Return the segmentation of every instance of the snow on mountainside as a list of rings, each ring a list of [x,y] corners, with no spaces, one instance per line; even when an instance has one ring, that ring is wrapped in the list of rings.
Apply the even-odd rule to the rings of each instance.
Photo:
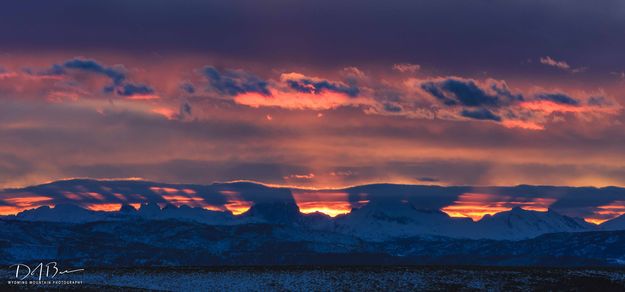
[[[359,208],[353,209],[351,213],[334,218],[321,214],[301,214],[294,202],[264,202],[253,206],[249,211],[238,216],[225,212],[206,210],[198,207],[194,208],[183,205],[179,207],[168,205],[161,209],[157,204],[144,204],[137,210],[125,204],[118,212],[99,212],[87,210],[71,205],[60,205],[53,208],[45,207],[24,211],[8,218],[26,221],[41,221],[79,223],[138,219],[151,220],[176,220],[201,223],[211,225],[225,225],[259,223],[266,223],[276,225],[295,226],[301,229],[316,230],[355,236],[364,240],[380,242],[398,238],[406,238],[418,236],[440,236],[456,238],[521,240],[549,233],[591,231],[596,227],[581,220],[561,215],[553,211],[543,212],[529,211],[518,208],[496,214],[492,216],[488,215],[478,222],[474,222],[467,218],[453,218],[438,210],[420,210],[406,202],[372,202]]]
[[[466,218],[452,218],[440,211],[434,210],[419,210],[407,203],[384,204],[377,204],[373,203],[354,210],[350,213],[335,220],[335,231],[357,236],[366,240],[383,241],[395,238],[404,238],[415,236],[431,235],[458,238],[518,240],[532,238],[546,233],[591,231],[596,229],[594,226],[581,220],[562,215],[552,211],[544,212],[530,211],[518,208],[496,214],[492,216],[488,215],[479,221],[474,222]]]
[[[463,237],[467,235],[464,231],[471,223],[471,219],[459,219],[451,218],[446,214],[437,210],[418,210],[408,203],[402,202],[397,202],[393,203],[389,202],[372,202],[354,210],[350,213],[336,218],[334,230],[338,232],[354,235],[367,240],[378,241],[382,241],[394,238],[409,237],[419,235],[439,235],[455,237]]]
[[[595,230],[594,226],[581,220],[559,214],[551,210],[545,212],[529,211],[516,207],[509,211],[498,213],[494,215],[487,215],[473,226],[471,238],[511,239],[514,240],[532,238],[545,233],[566,232],[578,232]]]
[[[605,222],[604,223],[600,225],[602,230],[625,230],[625,214],[623,214],[618,217]]]

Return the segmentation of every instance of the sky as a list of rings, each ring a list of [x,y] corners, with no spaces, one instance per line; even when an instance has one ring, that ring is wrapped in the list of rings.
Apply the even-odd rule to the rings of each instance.
[[[414,184],[501,186],[524,184],[580,186],[625,186],[625,134],[623,105],[625,101],[625,5],[622,1],[534,0],[338,1],[168,1],[164,0],[106,1],[23,1],[4,4],[0,16],[0,188],[20,187],[68,178],[139,178],[160,182],[205,184],[217,181],[246,180],[308,188],[334,188],[378,182]]]

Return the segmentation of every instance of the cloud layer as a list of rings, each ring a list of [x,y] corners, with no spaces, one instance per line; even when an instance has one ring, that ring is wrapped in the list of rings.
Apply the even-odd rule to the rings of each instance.
[[[375,182],[498,185],[506,184],[623,185],[625,159],[623,122],[625,51],[623,1],[514,0],[505,2],[448,0],[414,1],[297,1],[186,1],[182,3],[160,0],[78,2],[62,0],[51,3],[40,1],[36,10],[27,2],[6,3],[0,13],[0,127],[0,187],[27,185],[67,177],[140,177],[158,181],[204,183],[218,180],[249,179],[282,184],[312,186],[339,186]]]

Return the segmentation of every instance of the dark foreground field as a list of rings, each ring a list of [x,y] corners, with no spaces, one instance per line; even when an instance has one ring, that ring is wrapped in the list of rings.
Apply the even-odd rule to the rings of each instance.
[[[83,281],[81,284],[47,285],[9,285],[5,279],[0,287],[0,291],[33,290],[110,290],[114,291],[123,290],[208,291],[311,291],[350,290],[354,291],[375,290],[489,290],[499,291],[522,290],[613,291],[625,291],[625,269],[564,269],[542,268],[495,268],[473,267],[276,267],[269,268],[253,267],[237,267],[235,268],[131,268],[109,269],[90,269],[80,274],[66,275],[60,276],[65,280]]]

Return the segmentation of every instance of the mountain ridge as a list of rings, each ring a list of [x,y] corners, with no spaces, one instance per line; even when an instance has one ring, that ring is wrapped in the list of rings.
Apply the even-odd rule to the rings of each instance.
[[[321,214],[304,214],[300,212],[297,200],[298,189],[278,188],[246,181],[205,185],[158,183],[140,180],[111,180],[74,179],[54,182],[25,188],[0,191],[0,204],[18,196],[27,196],[47,197],[55,208],[45,207],[27,209],[7,218],[29,221],[50,221],[76,223],[133,219],[162,220],[173,219],[215,225],[235,225],[253,223],[265,223],[281,225],[299,225],[312,230],[332,231],[378,241],[422,235],[445,236],[457,238],[520,240],[554,232],[577,232],[603,229],[587,223],[580,219],[565,215],[551,208],[546,212],[530,211],[517,207],[491,215],[487,214],[475,222],[467,218],[450,217],[447,213],[441,211],[441,206],[452,204],[459,200],[458,194],[471,192],[502,193],[529,201],[536,197],[532,193],[548,194],[554,192],[561,196],[563,192],[587,192],[587,188],[549,186],[536,191],[537,186],[522,185],[515,187],[494,187],[438,186],[390,184],[372,184],[331,191],[341,191],[352,207],[349,213],[332,218]],[[85,210],[85,205],[103,203],[116,203],[122,211],[109,212]],[[227,206],[233,202],[247,202],[250,208],[235,215]],[[604,223],[613,230],[625,229],[613,219]],[[320,196],[329,190],[308,191]],[[140,205],[137,211],[129,204]],[[610,188],[611,194],[619,193]]]

